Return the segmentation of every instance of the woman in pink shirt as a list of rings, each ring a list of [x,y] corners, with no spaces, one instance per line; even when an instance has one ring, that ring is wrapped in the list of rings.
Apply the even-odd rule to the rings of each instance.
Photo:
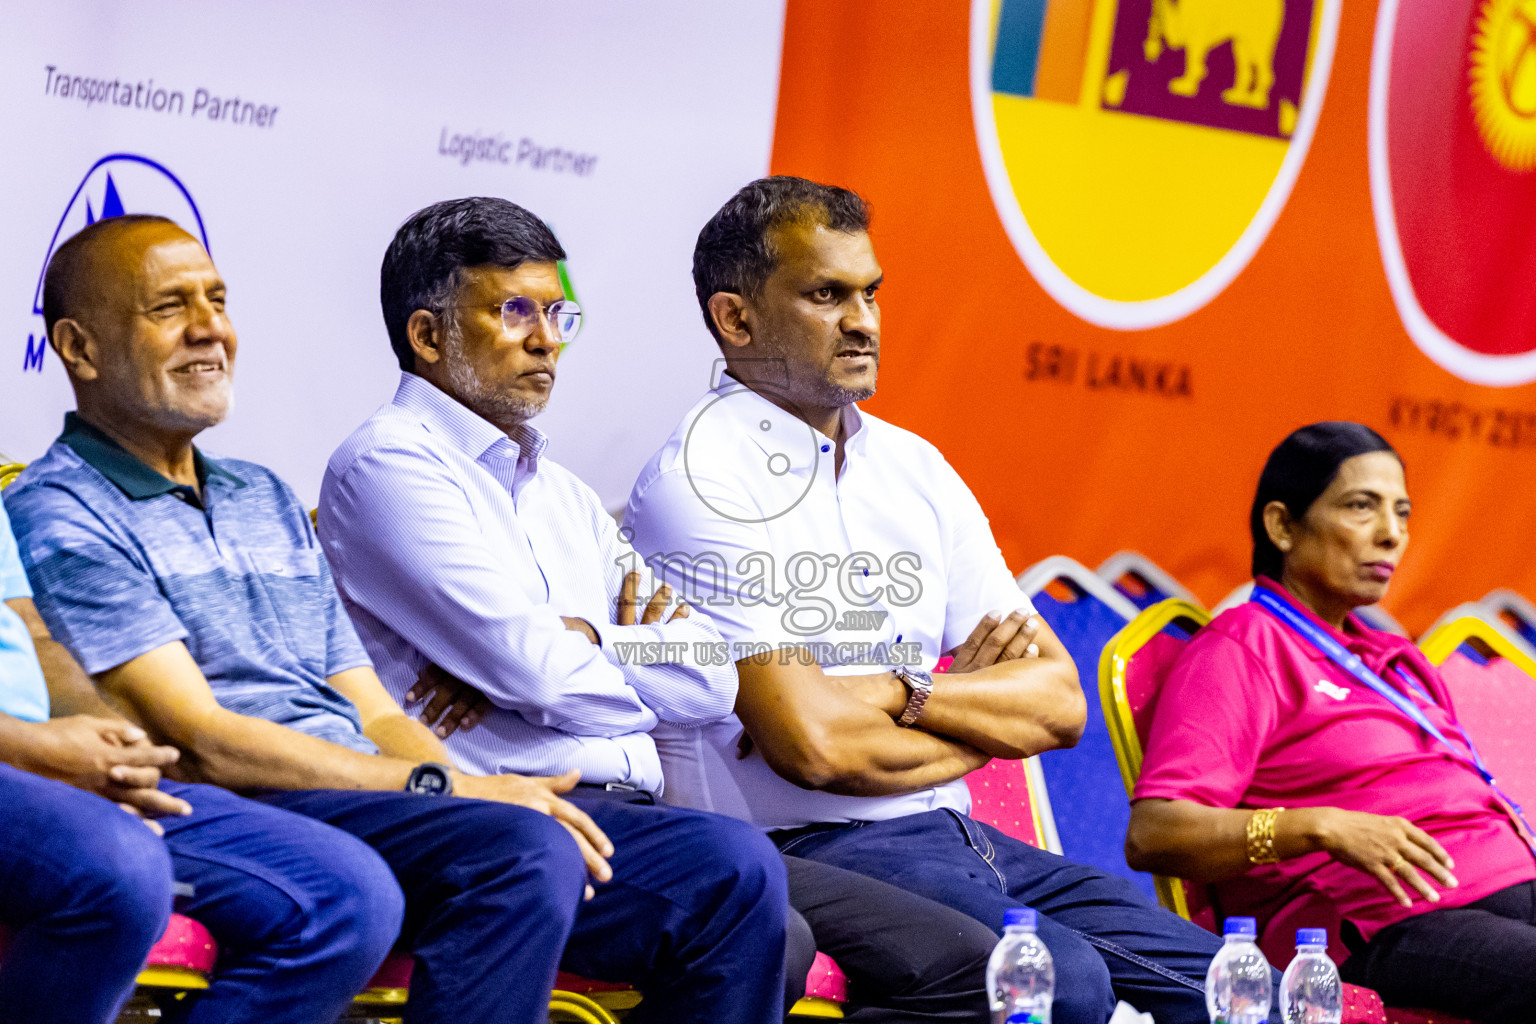
[[[1288,962],[1295,928],[1328,926],[1344,980],[1376,989],[1387,1004],[1435,1009],[1488,1022],[1536,1021],[1536,855],[1520,817],[1482,773],[1438,672],[1408,640],[1368,628],[1351,610],[1380,601],[1407,546],[1409,503],[1402,462],[1384,438],[1360,424],[1335,422],[1302,427],[1275,449],[1263,470],[1251,512],[1255,599],[1220,615],[1190,641],[1160,692],[1127,836],[1127,861],[1134,868],[1214,883],[1220,914],[1256,915],[1265,925],[1261,940],[1273,959]]]

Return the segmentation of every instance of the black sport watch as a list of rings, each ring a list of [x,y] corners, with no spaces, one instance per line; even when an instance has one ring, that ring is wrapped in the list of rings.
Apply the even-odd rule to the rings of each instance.
[[[404,792],[433,796],[448,796],[453,794],[452,770],[448,766],[433,762],[425,762],[413,769],[404,787]]]

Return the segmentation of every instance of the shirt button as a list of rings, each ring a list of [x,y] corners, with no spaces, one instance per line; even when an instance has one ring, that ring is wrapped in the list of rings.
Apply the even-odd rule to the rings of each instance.
[[[820,447],[821,452],[825,453],[830,451],[830,445],[825,444]]]

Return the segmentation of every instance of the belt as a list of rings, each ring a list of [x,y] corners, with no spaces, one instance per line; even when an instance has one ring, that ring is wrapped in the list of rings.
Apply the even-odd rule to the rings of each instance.
[[[654,793],[623,783],[609,782],[604,784],[578,783],[569,795],[588,798],[601,799],[633,804],[655,805],[657,801]]]

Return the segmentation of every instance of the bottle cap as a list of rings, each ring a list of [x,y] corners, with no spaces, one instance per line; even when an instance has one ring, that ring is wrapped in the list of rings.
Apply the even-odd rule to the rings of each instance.
[[[1037,914],[1034,909],[1026,908],[1012,908],[1005,910],[1004,927],[1022,926],[1032,929],[1037,928]]]
[[[1301,928],[1296,932],[1296,945],[1301,946],[1326,946],[1328,942],[1326,929],[1318,928]]]
[[[1224,923],[1224,936],[1230,936],[1237,935],[1251,938],[1257,936],[1256,919],[1252,917],[1227,917]]]

